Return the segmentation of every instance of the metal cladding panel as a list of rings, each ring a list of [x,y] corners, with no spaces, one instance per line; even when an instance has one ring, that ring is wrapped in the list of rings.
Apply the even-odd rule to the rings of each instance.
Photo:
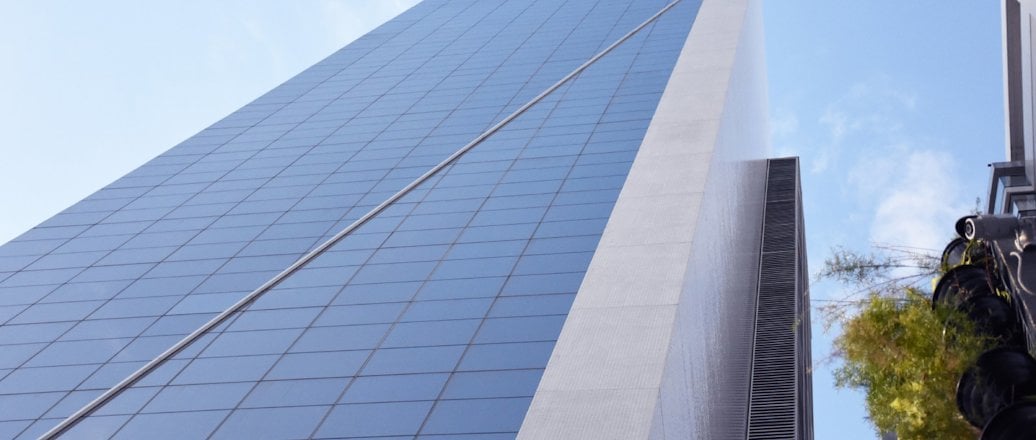
[[[1036,80],[1036,57],[1032,56],[1036,48],[1036,2],[1029,0],[1012,1],[1004,2],[1003,9],[1004,27],[1003,31],[1004,43],[1004,69],[1006,154],[1008,161],[1025,160],[1025,171],[1029,182],[1036,182],[1036,122],[1036,103],[1033,99]]]

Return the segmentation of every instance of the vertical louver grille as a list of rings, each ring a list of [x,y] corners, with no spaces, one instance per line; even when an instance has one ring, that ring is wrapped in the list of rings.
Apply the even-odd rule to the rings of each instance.
[[[797,158],[769,160],[762,239],[759,280],[753,352],[753,364],[747,438],[751,440],[786,439],[812,439],[811,382],[809,343],[810,338],[808,293],[803,242]]]

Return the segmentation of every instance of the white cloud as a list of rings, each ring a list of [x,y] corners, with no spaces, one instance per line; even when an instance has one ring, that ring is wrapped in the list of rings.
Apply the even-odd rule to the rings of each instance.
[[[786,109],[778,108],[770,120],[771,135],[775,138],[784,138],[792,136],[798,132],[799,126],[799,120],[798,116],[795,112]]]
[[[829,104],[816,120],[818,139],[828,144],[816,150],[806,162],[811,172],[804,180],[813,182],[812,191],[820,201],[816,205],[838,219],[831,225],[844,233],[843,238],[830,231],[821,237],[829,244],[837,244],[852,249],[865,250],[868,242],[923,249],[938,253],[952,236],[953,223],[972,208],[972,191],[957,179],[965,163],[942,147],[949,142],[912,124],[919,112],[919,101],[914,93],[899,86],[887,78],[880,76],[848,86],[843,95]],[[823,247],[820,254],[828,254]]]
[[[828,128],[832,147],[818,154],[814,166],[831,167],[836,159],[848,165],[838,168],[846,173],[847,197],[854,201],[857,213],[863,213],[870,231],[861,231],[871,242],[929,249],[940,251],[951,235],[953,222],[969,210],[969,202],[960,199],[963,191],[955,178],[959,166],[953,155],[937,148],[943,143],[929,138],[903,123],[918,106],[916,94],[898,87],[885,75],[852,85],[844,96],[829,106],[819,121]]]
[[[966,202],[959,200],[961,190],[954,176],[957,166],[953,156],[946,152],[922,149],[910,151],[883,164],[876,172],[883,173],[884,184],[871,189],[876,193],[878,199],[871,226],[870,237],[872,241],[940,251],[951,236],[953,223],[959,217],[967,213],[969,207]]]
[[[918,99],[916,93],[912,92],[892,91],[893,95],[892,96],[899,100],[902,105],[908,109],[912,110],[916,109]]]
[[[828,169],[832,160],[832,153],[830,149],[823,149],[815,155],[813,159],[810,163],[810,172],[813,174],[818,174],[822,173]]]
[[[873,151],[876,145],[898,143],[900,138],[909,136],[903,124],[904,116],[914,112],[917,107],[917,95],[912,91],[900,89],[887,75],[878,75],[850,85],[844,94],[830,103],[816,120],[824,137],[820,142],[822,146],[816,153],[810,163],[810,171],[814,174],[820,174],[831,169],[844,170],[843,163],[859,158],[866,160],[867,155],[859,152]]]
[[[875,140],[873,146],[864,154],[855,155],[854,162],[848,171],[846,181],[850,185],[857,200],[862,203],[873,204],[878,197],[892,185],[897,176],[898,168],[901,164],[902,158],[908,155],[918,147],[904,138],[897,141],[881,144],[881,141]]]
[[[849,118],[845,112],[835,108],[829,107],[819,119],[820,124],[828,128],[831,140],[834,144],[839,144],[849,130],[850,125],[858,127],[860,125],[859,121],[850,122]]]

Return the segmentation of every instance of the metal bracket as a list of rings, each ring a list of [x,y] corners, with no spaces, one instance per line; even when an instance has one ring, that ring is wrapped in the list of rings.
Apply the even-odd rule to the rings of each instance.
[[[1034,317],[1036,310],[1036,217],[1022,217],[1000,214],[1002,215],[983,215],[962,217],[957,223],[958,234],[969,240],[978,239],[990,244],[997,261],[1001,262],[1003,280],[1012,294],[1012,300],[1019,305],[1020,317],[1025,327],[1029,329],[1036,328]],[[1036,333],[1026,331],[1027,347],[1030,353],[1036,352]]]

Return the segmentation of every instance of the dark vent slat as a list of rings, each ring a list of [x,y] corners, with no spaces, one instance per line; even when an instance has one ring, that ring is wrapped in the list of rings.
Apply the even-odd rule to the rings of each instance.
[[[797,158],[769,160],[762,235],[753,350],[747,438],[751,440],[812,439],[812,425],[809,341],[809,315],[806,282],[802,275],[806,273],[803,245]]]

